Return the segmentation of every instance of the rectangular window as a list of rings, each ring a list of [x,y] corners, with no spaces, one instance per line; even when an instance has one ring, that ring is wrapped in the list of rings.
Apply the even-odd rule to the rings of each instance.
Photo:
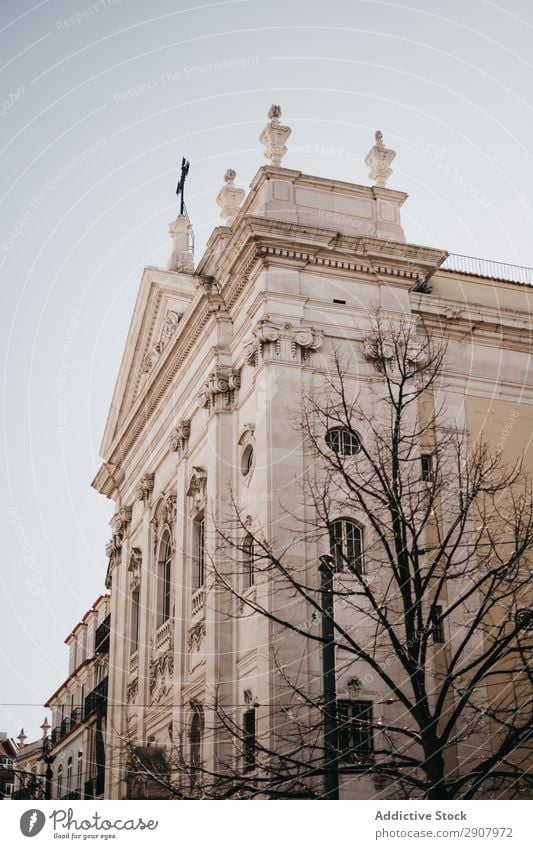
[[[363,561],[363,541],[362,530],[359,526],[347,519],[335,520],[329,527],[330,545],[330,553],[334,559],[334,567],[336,572],[341,572],[347,569],[358,575],[364,574]]]
[[[245,770],[253,770],[256,765],[256,716],[255,707],[244,712],[244,766]]]
[[[138,649],[139,631],[139,616],[140,594],[139,589],[135,589],[132,593],[131,600],[131,640],[130,653],[134,653]]]
[[[433,482],[434,479],[433,474],[433,458],[431,454],[421,454],[421,460],[422,480],[426,482]]]
[[[432,618],[432,625],[433,641],[436,643],[445,643],[444,627],[442,619],[442,605],[435,605],[433,609]]]
[[[199,589],[204,585],[205,575],[205,521],[203,515],[194,520],[194,546],[192,586],[193,592]]]
[[[369,759],[373,752],[373,713],[371,701],[351,700],[338,700],[338,743],[340,759],[344,761],[356,762]]]

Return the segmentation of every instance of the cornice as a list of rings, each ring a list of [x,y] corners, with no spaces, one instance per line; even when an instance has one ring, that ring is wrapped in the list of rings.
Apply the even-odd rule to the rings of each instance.
[[[482,305],[468,305],[463,302],[441,298],[428,294],[411,293],[411,303],[413,312],[421,315],[426,325],[441,328],[445,324],[447,333],[450,337],[463,339],[468,332],[472,337],[472,342],[501,347],[503,340],[506,344],[505,348],[523,352],[530,352],[533,339],[533,331],[529,314],[520,311]]]

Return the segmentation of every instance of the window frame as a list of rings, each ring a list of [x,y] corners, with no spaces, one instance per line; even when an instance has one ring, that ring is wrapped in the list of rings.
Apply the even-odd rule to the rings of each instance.
[[[356,521],[350,517],[342,516],[330,522],[328,526],[329,542],[329,553],[333,557],[335,573],[351,573],[358,576],[365,575],[364,548],[364,534],[363,527]],[[348,529],[357,531],[357,536],[348,541]],[[352,558],[348,557],[348,543],[353,547],[354,551]],[[340,527],[341,532],[339,537],[336,530]]]
[[[446,640],[445,641],[444,623],[442,618],[443,610],[442,604],[432,605],[431,624],[431,629],[433,642],[437,644],[444,644]]]
[[[248,533],[243,543],[243,557],[242,580],[242,587],[244,591],[251,589],[255,584],[255,557],[254,538]]]
[[[157,572],[158,586],[157,623],[158,627],[162,626],[170,617],[171,605],[172,565],[172,546],[170,534],[165,530],[159,550],[158,565]]]
[[[336,454],[342,456],[354,456],[360,452],[361,448],[361,440],[358,434],[345,427],[340,426],[336,426],[329,429],[326,433],[325,438],[326,444],[331,451]],[[337,441],[336,445],[333,443]]]
[[[191,585],[193,594],[203,588],[205,583],[205,515],[203,511],[193,519],[193,553],[192,562],[193,564]]]
[[[257,763],[256,759],[257,747],[257,724],[256,711],[255,707],[248,707],[243,714],[243,767],[244,771],[250,771],[255,770]]]
[[[140,587],[138,586],[131,591],[130,612],[130,654],[134,654],[138,650],[140,625]]]
[[[352,699],[338,699],[337,704],[337,742],[340,761],[354,763],[368,762],[374,758],[374,731],[373,704],[372,700]]]
[[[422,480],[426,483],[434,483],[433,453],[424,453],[420,455],[421,467],[421,474]]]

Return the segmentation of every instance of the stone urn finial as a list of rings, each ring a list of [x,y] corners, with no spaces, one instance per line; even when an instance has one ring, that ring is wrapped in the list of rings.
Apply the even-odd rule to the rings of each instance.
[[[235,186],[236,171],[232,169],[228,169],[224,176],[225,185],[222,187],[217,196],[216,201],[221,210],[220,215],[228,226],[232,224],[240,209],[241,204],[245,194],[244,190]]]
[[[375,186],[381,187],[385,187],[388,179],[393,173],[392,169],[389,167],[396,155],[395,151],[386,147],[383,141],[383,134],[379,129],[375,133],[375,143],[366,156],[364,160],[369,169],[369,176]]]
[[[283,158],[288,150],[285,144],[292,131],[290,127],[281,125],[279,121],[281,117],[282,111],[280,106],[273,104],[268,111],[268,115],[269,121],[263,130],[259,138],[260,142],[265,146],[264,156],[270,160],[272,166],[280,167]]]

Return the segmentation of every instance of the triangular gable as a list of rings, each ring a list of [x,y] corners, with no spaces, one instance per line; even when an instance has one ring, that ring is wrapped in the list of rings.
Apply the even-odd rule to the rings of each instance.
[[[197,292],[193,275],[152,268],[145,268],[134,310],[116,383],[100,451],[102,458],[108,457],[114,440],[122,427],[140,393],[149,381],[161,354],[172,338],[182,317]]]

